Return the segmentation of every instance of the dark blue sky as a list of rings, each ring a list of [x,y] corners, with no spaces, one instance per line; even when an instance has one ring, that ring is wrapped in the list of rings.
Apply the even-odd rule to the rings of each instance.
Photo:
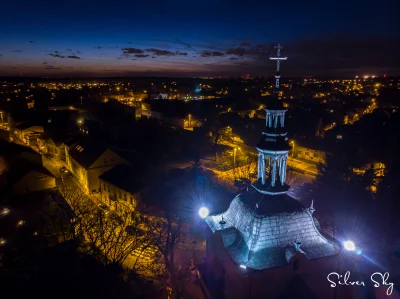
[[[396,54],[400,51],[396,0],[316,1],[214,0],[192,1],[172,0],[134,1],[77,0],[67,1],[42,1],[14,0],[2,3],[0,13],[0,75],[25,75],[59,76],[63,75],[82,76],[88,75],[99,76],[172,75],[176,76],[217,75],[241,75],[245,73],[268,76],[273,73],[273,65],[268,59],[275,43],[279,42],[285,46],[284,54],[290,59],[283,63],[282,73],[289,76],[322,75],[336,76],[362,74],[400,74],[400,61]]]

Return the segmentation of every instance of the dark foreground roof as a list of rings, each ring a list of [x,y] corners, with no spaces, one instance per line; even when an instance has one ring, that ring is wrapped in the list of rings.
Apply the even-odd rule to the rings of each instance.
[[[16,128],[20,130],[24,130],[35,126],[41,126],[39,125],[34,123],[28,122],[24,122],[26,123],[22,123],[16,126]]]
[[[11,171],[7,172],[7,181],[10,186],[15,184],[16,183],[23,177],[27,174],[32,171],[35,171],[43,174],[49,177],[53,177],[55,176],[44,167],[33,163],[24,163],[23,165],[19,165],[19,167],[15,168]]]
[[[138,192],[144,185],[141,179],[141,172],[138,168],[123,164],[121,164],[114,167],[100,176],[100,180],[101,179],[132,194]]]
[[[29,147],[28,147],[14,143],[1,140],[0,141],[0,155],[13,156],[19,153],[24,152],[28,152],[30,153],[39,155],[39,154]]]
[[[88,169],[104,152],[108,149],[107,145],[102,143],[98,143],[92,140],[88,139],[84,139],[77,144],[70,152],[69,155],[77,162],[86,169]]]
[[[263,194],[253,189],[249,189],[249,191],[240,194],[236,197],[246,205],[249,209],[254,210],[254,214],[264,215],[268,215],[280,213],[289,213],[303,211],[304,207],[301,203],[288,195],[286,193],[278,195],[273,195]]]

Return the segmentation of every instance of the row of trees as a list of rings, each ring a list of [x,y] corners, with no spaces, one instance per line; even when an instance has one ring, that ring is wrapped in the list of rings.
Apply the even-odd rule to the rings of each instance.
[[[62,243],[77,239],[76,246],[77,251],[94,257],[105,266],[120,264],[126,269],[157,285],[160,289],[178,291],[188,273],[181,255],[177,257],[177,253],[189,246],[191,250],[205,250],[200,244],[194,249],[192,243],[187,242],[188,231],[194,226],[193,217],[201,205],[206,204],[203,199],[210,199],[215,196],[208,180],[201,173],[201,162],[193,165],[192,169],[183,173],[176,178],[172,175],[168,175],[168,180],[159,179],[160,185],[158,189],[150,188],[143,191],[143,195],[150,202],[150,210],[143,207],[137,211],[133,211],[120,209],[117,213],[100,209],[92,202],[88,196],[75,186],[63,187],[60,195],[53,195],[49,198],[48,209],[44,214],[45,221],[40,234],[48,236],[51,241]]]

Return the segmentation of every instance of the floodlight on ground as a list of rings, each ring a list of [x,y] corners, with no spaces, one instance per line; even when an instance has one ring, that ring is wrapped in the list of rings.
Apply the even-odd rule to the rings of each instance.
[[[199,216],[204,219],[205,218],[209,215],[209,211],[208,208],[204,207],[201,207],[198,212]]]
[[[356,248],[354,242],[349,240],[350,241],[347,241],[343,242],[343,244],[344,248],[348,251],[354,251]]]
[[[240,265],[240,268],[245,269],[246,269],[248,268],[244,265]]]

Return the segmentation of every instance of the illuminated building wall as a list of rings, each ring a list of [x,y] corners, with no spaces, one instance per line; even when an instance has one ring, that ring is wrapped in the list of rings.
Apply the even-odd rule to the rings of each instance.
[[[295,147],[296,152],[296,156],[299,158],[317,163],[326,163],[326,157],[327,153],[323,151],[313,149],[300,146]]]

